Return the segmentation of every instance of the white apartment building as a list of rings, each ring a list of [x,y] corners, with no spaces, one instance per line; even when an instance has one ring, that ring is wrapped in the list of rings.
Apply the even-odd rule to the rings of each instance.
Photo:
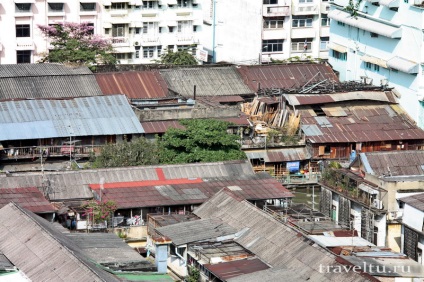
[[[386,85],[390,87],[395,87],[398,93],[400,104],[417,123],[419,127],[424,128],[424,110],[423,99],[424,95],[423,62],[423,49],[424,10],[421,0],[367,0],[360,3],[356,18],[342,9],[348,5],[348,0],[334,0],[329,16],[331,20],[331,27],[329,62],[340,75],[341,81],[356,80],[362,80],[375,85]]]
[[[94,33],[103,35],[111,39],[115,50],[116,56],[122,64],[129,63],[149,63],[158,58],[164,50],[190,49],[194,53],[199,42],[199,33],[202,28],[202,10],[195,0],[160,0],[152,1],[130,0],[107,0],[103,1],[93,0],[67,1],[63,0],[6,0],[1,2],[2,15],[0,21],[0,64],[31,63],[36,63],[49,48],[49,43],[42,35],[37,26],[62,22],[90,22],[94,27]]]
[[[329,5],[327,1],[315,0],[257,0],[253,1],[237,0],[230,1],[218,0],[203,0],[204,18],[204,25],[202,35],[202,44],[209,54],[211,61],[218,62],[222,61],[243,64],[266,63],[272,59],[283,60],[295,57],[304,58],[309,57],[326,59],[328,55],[329,29],[330,21],[327,15],[329,11]]]

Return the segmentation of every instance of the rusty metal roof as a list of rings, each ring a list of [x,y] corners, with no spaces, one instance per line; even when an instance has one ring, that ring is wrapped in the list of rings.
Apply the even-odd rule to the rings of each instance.
[[[409,151],[401,151],[379,152],[360,153],[359,155],[362,163],[366,172],[375,175],[380,176],[384,175],[389,176],[405,176],[424,175],[424,151],[416,150],[411,150]]]
[[[401,198],[399,200],[421,211],[424,211],[424,193],[420,193],[415,195]]]
[[[186,129],[185,128],[185,127],[179,123],[180,122],[175,120],[171,120],[169,121],[161,121],[145,122],[141,122],[141,124],[146,134],[155,134],[164,133],[170,128]]]
[[[141,99],[162,98],[167,97],[168,92],[166,83],[161,76],[158,71],[127,71],[129,72],[106,73],[96,73],[95,76],[101,90],[105,95],[118,94],[124,94],[131,99]]]
[[[53,206],[36,187],[30,187],[28,188],[18,188],[14,189],[0,188],[0,208],[6,205],[11,202],[18,204],[22,207],[31,211],[35,213],[51,213],[57,211]]]
[[[311,109],[300,110],[302,129],[305,134],[307,139],[314,143],[334,143],[357,142],[369,142],[399,140],[417,140],[424,139],[424,131],[415,125],[411,119],[401,108],[396,105],[359,105],[357,106],[345,105],[343,109],[347,116],[329,116],[323,117],[314,115],[314,111]]]
[[[287,64],[285,65],[271,65],[249,66],[240,66],[238,69],[244,81],[252,91],[256,92],[259,87],[259,83],[261,89],[281,88],[284,89],[299,88],[309,82],[317,82],[326,79],[336,82],[340,82],[332,69],[328,66],[324,64]]]
[[[203,266],[217,277],[223,281],[225,281],[230,278],[263,270],[270,268],[270,267],[259,259],[255,258],[253,259],[248,259],[238,260],[227,262],[223,262],[215,264],[204,264]]]
[[[393,92],[391,91],[355,91],[351,92],[345,92],[326,94],[284,94],[284,98],[288,101],[289,104],[294,106],[303,105],[322,104],[338,102],[346,101],[361,100],[378,101],[390,103],[398,103]]]
[[[206,201],[216,193],[226,187],[234,192],[240,198],[249,200],[291,198],[294,195],[276,180],[267,174],[262,173],[251,175],[243,175],[231,177],[204,178],[188,179],[168,179],[148,181],[127,182],[119,183],[103,183],[102,198],[106,200],[111,200],[115,201],[119,209],[147,207],[156,207],[181,205],[200,204]],[[92,190],[99,194],[100,185],[88,185]]]
[[[311,155],[305,147],[301,147],[299,148],[273,149],[269,150],[261,150],[247,151],[245,152],[247,156],[250,160],[253,159],[264,159],[265,162],[285,162],[292,161],[307,160],[311,158]]]

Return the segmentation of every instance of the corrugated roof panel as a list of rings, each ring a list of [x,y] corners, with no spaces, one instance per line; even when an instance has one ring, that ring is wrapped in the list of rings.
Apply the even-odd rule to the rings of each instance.
[[[0,112],[0,140],[19,140],[74,136],[103,135],[113,135],[143,133],[142,127],[126,99],[124,95],[115,95],[110,101],[108,96],[96,97],[97,103],[94,103],[94,97],[80,98],[65,100],[41,100],[0,102],[1,107],[8,110]],[[25,110],[29,103],[34,111],[30,112]],[[28,123],[27,120],[36,120]],[[35,114],[34,118],[30,116]]]

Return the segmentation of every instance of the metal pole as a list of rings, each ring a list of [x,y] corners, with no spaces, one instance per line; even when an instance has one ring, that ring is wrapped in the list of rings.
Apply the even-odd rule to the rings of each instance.
[[[315,202],[314,198],[315,200],[314,189],[314,184],[312,187],[312,209],[315,210],[314,207],[314,200]]]
[[[216,62],[215,53],[215,39],[216,21],[216,0],[212,0],[213,2],[213,29],[212,48],[212,63],[214,63]]]

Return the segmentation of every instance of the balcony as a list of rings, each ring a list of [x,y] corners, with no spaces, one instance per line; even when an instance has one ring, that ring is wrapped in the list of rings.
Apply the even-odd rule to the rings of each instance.
[[[192,20],[192,13],[188,11],[186,12],[182,12],[178,11],[176,14],[176,19],[177,21],[188,20]]]
[[[264,29],[262,39],[266,40],[275,39],[287,39],[287,31],[283,29]]]
[[[275,17],[290,16],[290,6],[274,6],[264,5],[263,10],[263,16],[266,17]]]
[[[129,42],[128,38],[124,37],[113,37],[112,39],[111,37],[112,46],[115,47],[128,47],[130,46],[130,42]]]
[[[294,15],[318,15],[319,13],[318,5],[295,5],[297,6],[293,6],[292,13]]]
[[[110,10],[109,14],[111,15],[109,16],[115,17],[120,16],[124,16],[128,15],[128,10],[126,9],[113,9],[111,10]]]
[[[177,34],[177,39],[178,43],[190,43],[190,45],[193,41],[193,34]]]
[[[154,46],[160,44],[160,41],[158,36],[143,36],[142,39],[143,46]]]
[[[30,38],[17,38],[17,41],[16,50],[34,50],[35,48],[35,46],[33,40]]]
[[[326,3],[327,2],[322,2],[321,5],[321,11],[319,11],[323,14],[328,14],[328,13],[330,10],[330,6],[328,2]]]
[[[93,154],[97,154],[103,146],[101,145],[89,145],[71,146],[70,150],[68,145],[63,145],[61,146],[41,146],[21,147],[17,147],[5,149],[0,152],[0,160],[6,160],[29,159],[34,159],[44,157],[69,157],[70,152],[72,153],[72,157],[77,158],[89,157]]]
[[[298,28],[292,28],[291,33],[291,38],[295,39],[304,38],[315,38],[316,34],[316,30],[314,28],[308,27],[303,27],[305,28],[300,27]]]

